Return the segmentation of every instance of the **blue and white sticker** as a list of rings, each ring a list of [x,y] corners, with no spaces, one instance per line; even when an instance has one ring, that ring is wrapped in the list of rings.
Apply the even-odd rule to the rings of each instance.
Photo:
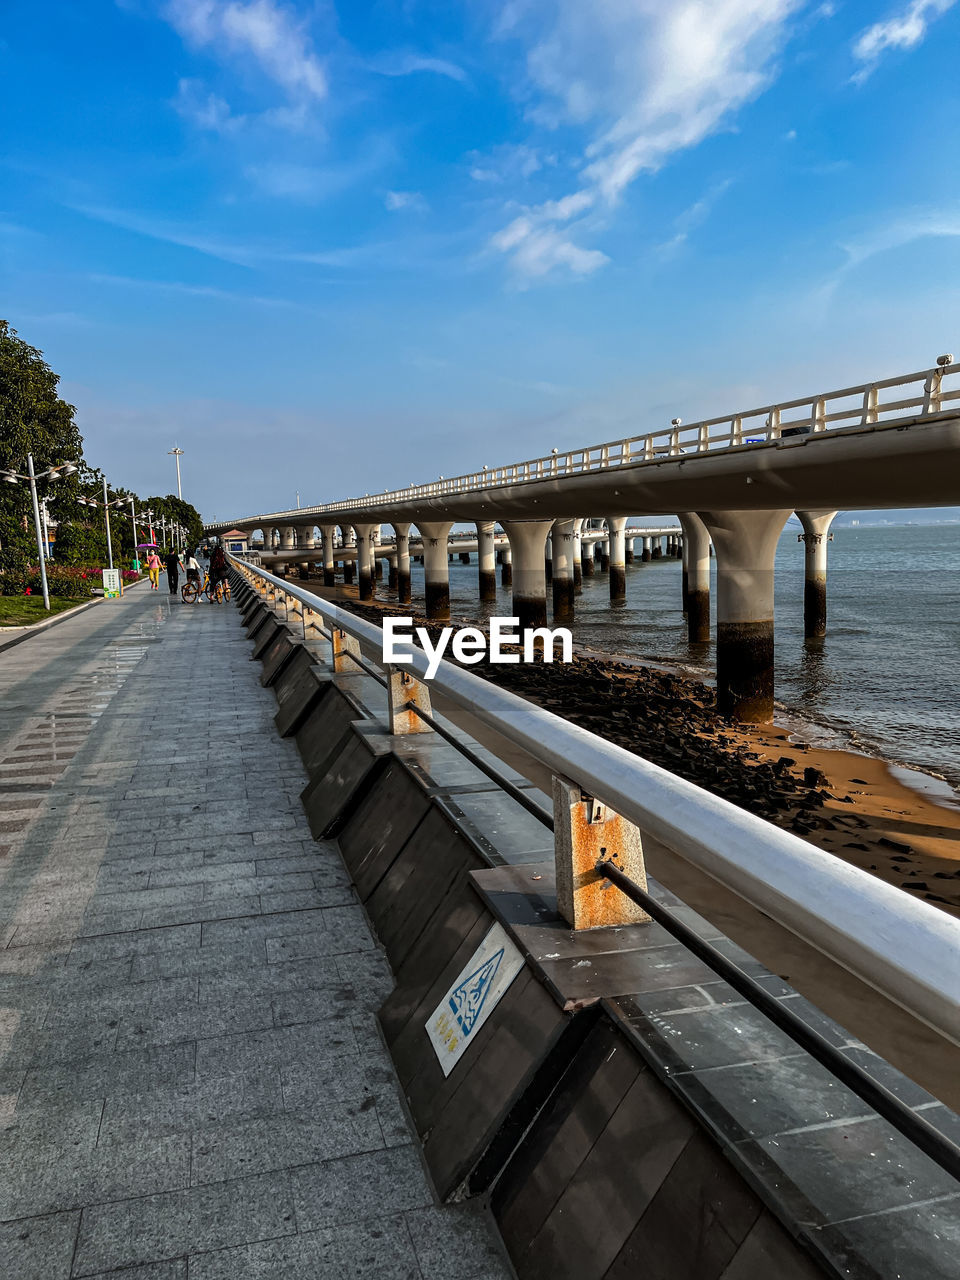
[[[499,924],[495,924],[426,1023],[426,1030],[445,1076],[449,1075],[524,965],[522,955]]]

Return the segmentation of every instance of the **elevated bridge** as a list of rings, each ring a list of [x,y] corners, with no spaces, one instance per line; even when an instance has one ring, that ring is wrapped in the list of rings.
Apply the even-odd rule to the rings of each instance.
[[[716,657],[719,704],[731,718],[762,723],[773,718],[774,554],[778,538],[791,512],[801,517],[806,543],[808,635],[824,629],[827,535],[838,510],[950,505],[957,501],[957,475],[960,468],[960,364],[943,355],[933,367],[913,373],[746,410],[586,448],[562,451],[521,462],[297,510],[240,517],[206,526],[212,534],[234,527],[265,532],[269,548],[277,528],[285,551],[314,549],[319,528],[325,577],[333,579],[339,528],[341,545],[356,540],[360,599],[372,598],[377,528],[387,522],[394,527],[399,591],[409,579],[409,532],[415,524],[423,540],[426,612],[431,618],[449,617],[448,557],[450,532],[456,522],[476,523],[481,599],[495,589],[495,526],[500,524],[512,552],[514,610],[524,626],[543,625],[547,616],[545,552],[550,538],[554,619],[570,620],[576,591],[575,565],[583,559],[585,512],[600,513],[607,529],[611,599],[623,598],[627,518],[676,514],[683,530],[684,594],[691,640],[709,635],[709,558],[711,541],[717,557]]]

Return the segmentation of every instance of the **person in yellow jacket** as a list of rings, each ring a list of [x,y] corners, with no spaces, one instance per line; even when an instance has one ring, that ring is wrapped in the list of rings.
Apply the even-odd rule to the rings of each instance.
[[[148,552],[147,561],[147,567],[152,590],[157,591],[159,588],[159,577],[161,566],[161,561],[154,548]]]

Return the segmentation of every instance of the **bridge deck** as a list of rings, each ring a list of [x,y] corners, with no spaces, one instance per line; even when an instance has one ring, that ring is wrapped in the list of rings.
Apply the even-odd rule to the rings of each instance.
[[[136,1268],[137,1280],[213,1280],[220,1277],[499,1277],[507,1274],[487,1225],[471,1208],[435,1208],[373,1019],[392,981],[333,847],[312,841],[297,798],[306,781],[296,750],[275,733],[273,696],[259,687],[235,610],[206,604],[190,608],[137,587],[121,601],[101,604],[0,655],[0,1276],[57,1280]]]

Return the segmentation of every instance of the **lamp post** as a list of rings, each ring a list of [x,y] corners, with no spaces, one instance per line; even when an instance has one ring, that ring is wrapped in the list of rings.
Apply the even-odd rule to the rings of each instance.
[[[45,564],[46,556],[44,544],[44,535],[36,483],[37,479],[58,480],[64,475],[74,474],[78,468],[74,463],[62,463],[48,468],[39,474],[35,473],[32,453],[27,454],[27,473],[23,474],[8,469],[2,473],[5,481],[14,484],[24,480],[29,483],[33,510],[44,606],[48,612],[50,608],[49,592]]]
[[[103,477],[103,495],[108,556],[108,566],[111,571],[114,567],[113,560],[111,531],[109,510],[110,506],[108,498],[107,477]]]
[[[174,445],[174,448],[168,451],[168,456],[173,455],[176,459],[177,482],[178,488],[178,499],[182,499],[181,485],[180,458],[183,454],[184,450]]]

